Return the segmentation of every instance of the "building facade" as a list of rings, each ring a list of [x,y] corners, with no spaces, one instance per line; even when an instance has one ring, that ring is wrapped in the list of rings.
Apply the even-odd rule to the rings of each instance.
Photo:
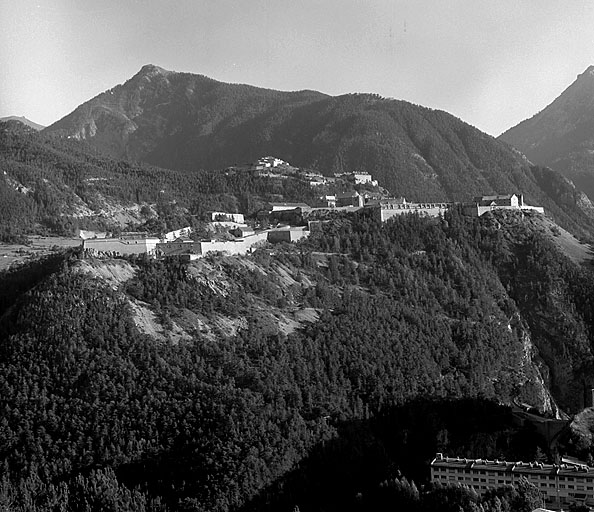
[[[283,165],[289,165],[289,163],[281,159],[271,156],[266,156],[259,159],[253,166],[257,169],[274,168]]]
[[[437,217],[444,214],[454,203],[414,203],[408,202],[402,197],[398,198],[369,201],[365,207],[374,208],[379,219],[383,222],[395,216],[414,213],[422,216]]]
[[[268,235],[267,239],[270,243],[289,242],[294,242],[304,238],[308,237],[310,233],[309,229],[302,227],[286,227],[288,228],[273,229],[268,231]]]
[[[171,242],[181,237],[188,238],[193,231],[191,227],[189,226],[173,231],[166,233],[163,238],[167,241]]]
[[[499,195],[481,196],[475,197],[471,203],[465,203],[463,207],[465,213],[472,216],[481,216],[485,213],[495,210],[507,209],[508,210],[531,210],[540,213],[544,213],[544,207],[531,206],[524,203],[524,199],[522,194],[508,194],[506,195]]]
[[[270,203],[269,211],[272,212],[286,211],[299,209],[308,211],[312,209],[308,204],[304,203]]]
[[[245,222],[244,214],[239,213],[217,212],[211,212],[211,220],[214,222],[234,222],[240,224],[244,224]]]
[[[349,191],[335,194],[335,203],[336,207],[343,207],[348,206],[363,207],[364,203],[364,199],[362,195],[355,191]]]
[[[83,248],[90,253],[94,255],[124,255],[143,254],[154,255],[157,244],[160,242],[160,239],[155,237],[129,237],[123,236],[119,238],[102,238],[83,240]]]
[[[540,213],[544,213],[543,207],[535,206],[531,206],[524,203],[523,195],[519,194],[509,194],[507,195],[501,195],[483,196],[475,197],[472,202],[461,203],[441,202],[425,202],[421,203],[407,202],[404,197],[375,199],[367,201],[365,206],[371,208],[376,208],[378,217],[381,221],[385,221],[394,216],[411,213],[415,213],[422,216],[437,217],[442,215],[455,204],[461,204],[464,212],[467,215],[476,217],[495,210],[510,210],[533,211]]]
[[[167,257],[176,256],[180,256],[188,254],[194,254],[201,255],[201,245],[199,241],[195,241],[189,238],[181,237],[172,241],[161,242],[156,245],[156,255],[160,257],[163,256]]]
[[[439,452],[431,464],[431,481],[446,484],[459,484],[473,487],[479,494],[483,494],[489,489],[518,483],[522,477],[535,485],[544,496],[547,508],[558,510],[566,508],[572,503],[582,503],[590,506],[594,506],[594,469],[584,464],[546,464],[535,462],[511,462],[495,460],[456,458],[444,456]]]

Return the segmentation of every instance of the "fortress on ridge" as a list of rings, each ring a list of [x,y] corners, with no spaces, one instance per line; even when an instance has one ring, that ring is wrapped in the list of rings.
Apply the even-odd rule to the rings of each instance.
[[[528,210],[535,211],[539,213],[544,213],[544,208],[539,206],[532,206],[525,204],[523,194],[509,194],[507,195],[499,195],[479,196],[474,198],[472,203],[466,203],[463,205],[465,213],[472,216],[481,216],[485,213],[490,211],[502,209],[515,210]]]
[[[191,238],[192,229],[188,227],[167,233],[161,237],[153,237],[143,233],[128,233],[116,238],[109,237],[103,232],[100,237],[90,238],[83,238],[83,248],[88,255],[99,256],[113,256],[146,254],[152,257],[175,257],[189,261],[203,257],[209,253],[218,252],[234,255],[245,255],[252,251],[255,245],[261,242],[279,243],[286,242],[295,242],[310,235],[309,229],[305,226],[286,226],[256,231],[246,225],[239,224],[229,231],[235,237],[231,239],[211,239],[195,240]],[[212,218],[230,218],[234,215],[238,218],[242,214],[226,214],[216,211]],[[232,222],[228,224],[237,224]]]
[[[369,208],[383,222],[397,215],[410,214],[431,217],[440,217],[452,206],[461,206],[464,214],[477,217],[494,210],[511,210],[545,212],[543,207],[526,205],[522,194],[492,195],[475,197],[472,201],[464,203],[444,202],[426,202],[420,203],[408,202],[404,197],[392,198],[371,198],[356,191],[350,191],[326,197],[326,206],[314,208],[304,203],[270,203],[266,212],[277,224],[286,223],[283,227],[256,230],[246,224],[244,215],[240,213],[229,213],[216,211],[211,213],[212,224],[228,233],[227,239],[215,239],[193,240],[190,235],[192,230],[188,227],[167,233],[158,238],[145,233],[128,233],[116,238],[111,238],[104,234],[93,236],[89,233],[81,232],[84,250],[89,254],[98,255],[115,255],[146,254],[158,257],[178,257],[192,260],[213,252],[224,252],[230,254],[248,254],[256,243],[267,241],[273,243],[297,241],[310,235],[308,227],[303,226],[304,220],[313,211],[356,211],[362,208]],[[271,159],[271,166],[275,163],[274,157],[266,157]]]
[[[448,202],[429,202],[419,203],[409,202],[403,197],[373,200],[365,204],[366,207],[376,208],[378,213],[379,218],[382,222],[397,215],[412,213],[416,213],[423,216],[436,217],[442,215],[450,208],[455,205],[461,205],[465,214],[470,216],[479,217],[488,212],[496,210],[524,210],[535,211],[539,213],[544,213],[544,208],[539,206],[532,206],[525,204],[523,194],[515,194],[499,195],[477,196],[472,201],[460,203]]]
[[[374,200],[365,204],[365,207],[374,208],[379,218],[382,222],[386,221],[392,217],[404,214],[417,214],[424,216],[437,217],[443,214],[456,203],[419,203],[409,202],[403,197],[398,198]]]

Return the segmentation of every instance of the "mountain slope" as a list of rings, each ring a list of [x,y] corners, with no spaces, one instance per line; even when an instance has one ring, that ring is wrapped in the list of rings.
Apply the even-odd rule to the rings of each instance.
[[[201,75],[171,72],[153,65],[146,65],[138,73],[125,83],[103,93],[82,105],[69,115],[47,128],[46,132],[54,132],[81,139],[86,139],[113,156],[145,160],[164,167],[179,168],[220,168],[232,164],[233,153],[224,159],[217,153],[216,145],[211,150],[214,135],[222,131],[232,134],[236,128],[256,118],[317,101],[325,97],[323,94],[309,91],[291,92],[274,91],[243,85],[226,84]],[[185,148],[179,145],[186,133],[191,133],[196,148]],[[201,158],[195,162],[190,158],[198,148]],[[172,162],[171,154],[179,152],[182,156]],[[234,140],[235,144],[242,144],[242,140]],[[255,152],[254,157],[263,155]]]
[[[369,94],[355,94],[333,97],[310,91],[280,92],[243,85],[224,84],[203,76],[168,71],[148,64],[128,81],[90,100],[43,132],[48,135],[83,139],[97,148],[119,158],[125,157],[175,169],[221,169],[232,164],[250,162],[265,154],[273,154],[301,167],[314,167],[326,173],[363,168],[372,172],[382,185],[395,194],[419,201],[446,200],[467,200],[480,194],[522,192],[528,203],[544,206],[561,225],[585,237],[584,226],[590,225],[594,209],[579,191],[555,172],[532,167],[522,154],[447,113]]]
[[[590,66],[556,99],[539,113],[503,133],[499,138],[511,144],[526,154],[529,159],[536,163],[549,166],[561,172],[575,183],[577,187],[585,191],[590,197],[594,197],[594,66]]]
[[[470,219],[453,212],[442,220],[405,216],[383,224],[367,215],[351,215],[327,224],[304,245],[258,251],[249,257],[217,257],[185,265],[175,261],[77,260],[48,267],[47,277],[32,283],[0,308],[0,381],[3,403],[0,414],[4,435],[0,441],[7,476],[0,493],[29,479],[56,485],[49,495],[69,487],[52,502],[75,500],[77,495],[110,494],[110,486],[83,484],[91,470],[113,471],[112,479],[168,506],[169,510],[237,511],[267,487],[300,466],[307,456],[344,432],[406,405],[413,418],[429,418],[413,404],[420,398],[439,401],[482,397],[509,403],[514,398],[551,412],[554,406],[536,364],[539,359],[530,332],[554,362],[551,379],[559,402],[571,409],[579,407],[582,379],[592,368],[586,303],[575,304],[593,285],[586,270],[566,262],[558,252],[532,237],[521,215]],[[390,468],[420,467],[441,446],[484,457],[534,455],[535,435],[519,449],[509,442],[495,442],[501,433],[465,420],[467,435],[456,440],[454,424],[450,436],[436,423],[409,419],[405,413],[394,418],[395,425],[384,434],[392,453],[371,452],[365,467],[382,482]],[[539,310],[546,319],[564,316],[552,329],[577,331],[564,348],[550,343],[550,332],[537,331],[541,316],[524,317],[519,295],[540,293]],[[288,318],[308,308],[317,312],[290,333],[282,327]],[[161,336],[147,334],[138,318],[141,307],[160,327]],[[517,257],[527,257],[532,265],[517,283]],[[565,279],[560,284],[540,269],[544,261],[557,263],[549,268]],[[502,410],[492,420],[502,428]],[[578,293],[570,288],[578,281],[584,289]],[[46,493],[34,492],[34,500],[43,500]],[[413,457],[402,456],[401,444]]]
[[[52,232],[59,234],[73,234],[77,228],[107,230],[120,229],[130,223],[139,224],[149,221],[153,225],[142,228],[155,232],[170,230],[201,221],[209,210],[253,213],[269,201],[310,201],[315,195],[307,181],[298,178],[270,179],[247,173],[226,174],[214,171],[198,171],[192,174],[140,164],[114,160],[99,153],[83,141],[52,138],[31,129],[16,121],[0,122],[0,240],[12,240],[24,234]]]
[[[17,121],[37,131],[39,131],[45,128],[44,126],[36,123],[22,116],[8,116],[0,118],[0,122]]]
[[[592,307],[594,280],[591,270],[572,263],[550,243],[546,227],[538,225],[539,216],[505,211],[473,220],[451,210],[443,220],[404,216],[383,224],[362,212],[326,224],[305,243],[260,250],[247,257],[216,256],[185,265],[177,261],[72,259],[48,262],[33,276],[30,267],[0,275],[0,288],[12,292],[0,306],[0,388],[2,392],[0,451],[6,475],[0,490],[0,503],[35,502],[35,510],[78,509],[74,503],[100,502],[134,491],[136,504],[112,510],[202,511],[291,510],[264,506],[276,493],[301,505],[321,469],[342,484],[333,492],[344,497],[345,477],[358,494],[362,482],[377,484],[399,472],[424,484],[428,463],[437,451],[453,451],[465,456],[533,460],[539,440],[532,429],[513,429],[509,412],[484,399],[509,403],[514,399],[554,413],[554,399],[569,412],[581,409],[583,385],[591,385],[594,364]],[[318,504],[307,510],[355,510]],[[292,491],[283,491],[285,479],[293,474]],[[142,315],[159,328],[147,331]],[[291,317],[294,329],[285,329]]]
[[[142,178],[150,176],[150,170],[119,163],[98,155],[90,148],[76,141],[52,141],[17,121],[0,122],[0,239],[10,239],[23,234],[52,232],[59,234],[73,234],[76,228],[95,229],[115,228],[140,219],[138,202],[158,195],[145,196],[146,188],[139,183]]]
[[[523,176],[527,163],[520,154],[447,113],[369,94],[356,94],[333,97],[310,91],[280,92],[243,85],[226,84],[198,75],[171,72],[148,64],[128,81],[92,99],[44,131],[83,139],[114,156],[134,159],[173,169],[219,169],[235,164],[253,161],[264,154],[273,154],[302,167],[315,167],[327,173],[363,168],[371,172],[395,194],[403,194],[417,200],[467,199],[474,194],[512,191],[524,186]]]

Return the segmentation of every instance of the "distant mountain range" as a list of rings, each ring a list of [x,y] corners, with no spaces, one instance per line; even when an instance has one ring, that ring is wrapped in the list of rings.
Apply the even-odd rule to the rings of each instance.
[[[36,123],[24,117],[20,116],[9,116],[0,118],[0,122],[14,121],[18,121],[31,128],[35,130],[39,131],[45,128],[44,126]]]
[[[172,169],[220,169],[236,164],[251,162],[264,154],[272,154],[301,167],[314,168],[326,173],[365,169],[393,193],[415,200],[465,200],[480,194],[522,191],[533,204],[547,202],[541,190],[559,178],[547,176],[541,184],[542,172],[534,174],[523,155],[501,142],[447,113],[369,94],[352,94],[335,97],[312,91],[283,92],[242,85],[224,83],[199,75],[173,72],[148,64],[126,82],[95,97],[46,129],[44,133],[86,140],[90,144],[113,157],[145,162]],[[572,190],[564,195],[574,204],[579,199]]]
[[[574,182],[577,187],[585,191],[590,197],[594,199],[594,66],[590,66],[556,99],[540,112],[502,134],[500,138],[516,147],[535,163],[549,166],[559,171]]]

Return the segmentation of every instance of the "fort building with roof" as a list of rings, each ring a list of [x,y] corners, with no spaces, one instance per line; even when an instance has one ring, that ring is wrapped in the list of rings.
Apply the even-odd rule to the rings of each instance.
[[[425,202],[421,203],[409,202],[402,196],[397,198],[387,198],[370,200],[364,206],[368,208],[373,208],[378,218],[383,222],[395,216],[406,214],[417,214],[421,216],[438,217],[444,214],[454,203],[442,202]]]
[[[481,216],[485,213],[495,210],[507,209],[508,210],[529,210],[536,211],[540,213],[544,213],[544,207],[525,205],[523,194],[508,194],[504,195],[491,195],[474,197],[473,201],[462,205],[466,214],[474,216]]]
[[[534,211],[543,214],[545,208],[525,204],[523,194],[515,194],[480,196],[474,197],[472,201],[462,203],[446,202],[409,202],[404,197],[372,199],[365,203],[365,207],[375,209],[377,217],[383,222],[395,216],[413,213],[421,216],[434,217],[442,216],[448,209],[456,205],[460,205],[466,215],[479,217],[488,212],[499,210],[509,210]]]

